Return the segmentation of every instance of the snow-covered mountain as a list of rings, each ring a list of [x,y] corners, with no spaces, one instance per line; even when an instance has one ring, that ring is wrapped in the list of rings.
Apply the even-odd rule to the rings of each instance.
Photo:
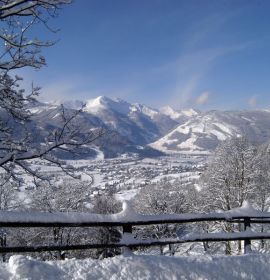
[[[247,111],[217,111],[201,112],[193,109],[181,110],[175,110],[168,106],[158,110],[138,103],[132,104],[120,99],[113,99],[101,96],[94,99],[88,100],[84,102],[77,100],[64,103],[66,110],[72,110],[80,108],[84,105],[83,112],[77,119],[78,124],[82,128],[82,132],[94,128],[101,127],[114,132],[114,137],[109,136],[98,140],[95,144],[104,152],[106,156],[112,157],[127,152],[143,153],[146,151],[148,155],[168,153],[208,154],[212,152],[220,142],[235,135],[244,135],[254,142],[261,143],[270,140],[270,111],[265,110]],[[60,107],[59,103],[38,103],[28,109],[34,114],[35,128],[40,129],[35,139],[40,139],[44,132],[60,125],[61,120]]]
[[[84,111],[89,114],[96,116],[109,128],[116,131],[133,143],[139,145],[145,145],[158,139],[176,126],[178,122],[163,114],[157,110],[137,103],[133,104],[127,102],[120,99],[111,99],[107,97],[101,96],[94,99],[86,101],[86,105]]]
[[[184,110],[175,110],[171,107],[169,106],[165,106],[160,109],[160,112],[168,116],[172,119],[178,122],[178,123],[182,123],[182,122],[186,121],[192,117],[197,116],[200,112],[197,110],[192,109],[192,108]]]
[[[95,128],[104,128],[114,133],[98,139],[95,143],[107,157],[112,157],[127,152],[148,155],[160,155],[161,153],[146,145],[157,140],[179,124],[176,121],[154,109],[140,104],[131,104],[125,101],[118,99],[112,99],[102,96],[84,102],[78,100],[65,102],[64,105],[67,111],[77,110],[83,106],[83,112],[75,119],[83,132]],[[28,109],[34,114],[33,118],[35,125],[35,131],[37,135],[33,138],[40,142],[46,132],[61,125],[61,105],[59,102],[43,103],[38,102]],[[96,148],[88,152],[93,152]]]
[[[258,110],[256,111],[211,111],[192,115],[185,123],[182,123],[170,132],[158,140],[150,144],[151,147],[166,153],[177,153],[206,154],[211,153],[217,146],[220,142],[230,137],[244,135],[251,141],[255,143],[262,143],[270,140],[270,111],[264,110]]]

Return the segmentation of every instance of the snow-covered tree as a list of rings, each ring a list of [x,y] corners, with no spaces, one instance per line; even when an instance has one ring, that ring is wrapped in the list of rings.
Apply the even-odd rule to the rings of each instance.
[[[118,201],[110,194],[105,194],[103,195],[99,195],[94,198],[92,212],[98,214],[113,214],[117,213],[121,211],[122,203]],[[121,234],[118,228],[112,227],[102,227],[98,228],[94,228],[94,242],[102,244],[114,243],[118,242],[121,238]],[[95,250],[96,254],[96,257],[101,258],[111,257],[120,254],[121,250],[118,248],[107,248],[103,249],[99,249]]]
[[[255,189],[253,205],[255,207],[263,212],[265,211],[269,211],[270,201],[270,154],[269,143],[265,143],[258,148],[257,154],[255,160],[255,166],[253,171],[253,175],[255,183]],[[260,245],[261,249],[265,249],[269,250],[269,242],[265,240],[261,240]],[[269,225],[261,225],[256,227],[260,227],[260,231],[262,232],[269,229]]]
[[[0,177],[0,210],[13,210],[18,208],[22,206],[22,200],[18,197],[16,188],[15,187],[17,182],[10,182],[10,177],[8,176],[3,176],[3,173]],[[10,231],[10,229],[6,228],[0,228],[0,246],[6,247],[7,243],[7,235],[9,235]],[[5,261],[6,259],[6,254],[2,254],[2,260]]]
[[[27,0],[0,0],[0,19],[1,23],[0,32],[0,39],[2,42],[1,46],[0,67],[2,73],[6,73],[12,70],[22,68],[28,66],[36,68],[39,68],[46,64],[45,58],[41,54],[41,48],[51,46],[55,43],[51,41],[46,41],[33,35],[33,27],[36,25],[42,25],[50,32],[54,32],[58,31],[49,26],[49,22],[50,18],[56,17],[60,8],[64,5],[71,3],[71,0],[35,0],[31,1]]]
[[[256,153],[255,163],[253,171],[253,179],[255,182],[255,189],[254,206],[256,206],[259,210],[264,211],[268,211],[270,204],[270,154],[269,143],[266,143],[258,147],[257,154]]]
[[[134,207],[138,213],[152,215],[180,213],[186,213],[191,211],[191,203],[189,193],[191,189],[182,186],[180,182],[176,181],[177,182],[172,183],[167,180],[163,180],[157,184],[151,184],[141,189],[134,199]],[[186,233],[187,228],[184,226],[172,224],[162,224],[158,225],[145,226],[137,227],[136,234],[140,239],[151,238],[157,239],[174,237],[179,236]],[[160,246],[160,253],[163,254],[163,248],[164,247]],[[173,255],[174,251],[170,245],[170,250]]]
[[[89,199],[89,189],[90,183],[84,182],[69,178],[67,178],[55,187],[47,184],[42,184],[35,190],[31,190],[30,200],[28,200],[27,211],[63,212],[64,211],[81,211],[86,212],[90,210],[85,206]],[[27,231],[23,228],[6,229],[4,233],[7,238],[7,243],[16,246],[51,245],[64,245],[77,244],[86,242],[91,243],[94,230],[90,228],[62,227],[55,227],[53,228],[27,228]],[[74,251],[66,252],[59,251],[61,252],[50,252],[37,254],[37,256],[47,260],[49,259],[62,258],[66,255],[70,257],[76,257],[89,256],[89,252]],[[14,202],[18,201],[14,195],[10,197],[9,194],[8,199],[2,201],[11,201],[9,203],[10,207],[4,209],[14,209],[14,206],[19,207]],[[11,193],[12,188],[10,188],[5,191],[9,191],[8,194]],[[1,196],[0,192],[0,198],[8,196]],[[23,210],[23,206],[21,206],[20,210]]]
[[[237,207],[241,207],[244,201],[253,197],[255,189],[254,178],[253,174],[254,170],[256,153],[256,148],[249,143],[246,138],[240,137],[232,138],[225,141],[218,147],[209,161],[207,170],[202,174],[202,180],[204,187],[202,194],[204,195],[204,208],[212,210],[221,210],[226,211]]]
[[[254,174],[254,168],[256,168],[256,148],[248,142],[245,137],[234,137],[221,143],[209,161],[207,170],[202,174],[202,182],[204,186],[201,192],[202,200],[202,204],[201,206],[204,211],[214,211],[218,210],[227,211],[241,206],[245,200],[254,200],[256,189]],[[221,229],[229,232],[241,230],[240,226],[236,229],[231,223],[221,223],[218,225],[210,224],[206,231],[216,230],[219,225],[221,224]],[[226,253],[231,255],[232,251],[231,242],[226,242]],[[239,241],[238,246],[238,251],[241,252],[241,245]]]
[[[32,124],[32,115],[28,108],[35,100],[40,91],[38,87],[32,86],[31,92],[26,92],[21,85],[21,78],[17,76],[15,70],[26,67],[39,68],[46,64],[45,58],[41,54],[42,47],[49,47],[53,45],[54,41],[45,41],[40,38],[40,32],[37,37],[34,30],[36,25],[42,26],[50,32],[57,32],[49,26],[49,20],[57,15],[60,8],[65,5],[71,3],[71,0],[37,0],[33,1],[23,0],[2,0],[0,3],[0,63],[0,165],[1,169],[10,174],[15,179],[19,179],[21,171],[28,173],[37,179],[44,179],[37,169],[32,166],[29,161],[37,158],[54,164],[60,167],[67,173],[72,174],[72,168],[66,166],[64,162],[58,160],[52,152],[56,150],[63,149],[67,151],[72,151],[80,146],[87,144],[93,141],[103,133],[100,131],[86,131],[82,132],[76,123],[76,117],[80,114],[81,110],[68,112],[62,107],[60,114],[62,118],[62,124],[51,131],[50,130],[38,144],[34,141],[36,136],[32,128],[31,133],[29,128]]]

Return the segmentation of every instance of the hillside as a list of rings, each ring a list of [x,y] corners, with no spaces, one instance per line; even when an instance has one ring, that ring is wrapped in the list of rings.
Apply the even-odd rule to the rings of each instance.
[[[161,151],[167,153],[209,154],[216,148],[221,141],[233,136],[239,136],[241,135],[247,137],[251,142],[260,144],[270,140],[270,112],[265,110],[260,111],[210,111],[190,116],[187,121],[181,124],[164,136],[149,145],[153,148]]]

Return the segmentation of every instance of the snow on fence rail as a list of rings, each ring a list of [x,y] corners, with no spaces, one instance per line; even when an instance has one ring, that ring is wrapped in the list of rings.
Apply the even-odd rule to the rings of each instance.
[[[71,212],[62,213],[28,212],[22,212],[0,211],[0,227],[106,227],[119,226],[123,228],[123,236],[119,243],[103,244],[88,244],[66,245],[32,246],[6,247],[5,241],[0,244],[0,253],[36,252],[49,251],[76,250],[104,248],[108,248],[127,247],[131,248],[184,243],[193,242],[229,241],[244,240],[245,253],[248,251],[252,240],[270,239],[270,233],[264,232],[253,232],[249,229],[252,223],[270,223],[270,213],[256,210],[246,201],[242,207],[234,209],[229,211],[217,213],[191,214],[174,214],[152,215],[143,215],[136,213],[132,207],[128,202],[123,202],[123,209],[120,213],[107,215]],[[190,234],[180,238],[139,240],[132,238],[132,226],[142,225],[163,224],[178,224],[198,222],[207,222],[210,221],[224,221],[232,223],[244,223],[244,232],[225,233]]]

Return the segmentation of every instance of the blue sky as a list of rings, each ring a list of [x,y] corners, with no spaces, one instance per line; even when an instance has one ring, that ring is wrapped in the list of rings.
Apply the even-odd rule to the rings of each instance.
[[[46,100],[67,99],[89,99],[101,95],[112,97],[118,97],[131,102],[140,102],[157,108],[167,104],[175,108],[193,107],[206,110],[215,109],[270,108],[270,1],[266,0],[225,0],[76,0],[73,4],[63,9],[58,19],[51,21],[51,25],[62,29],[57,35],[47,34],[42,28],[38,29],[39,37],[60,39],[56,45],[43,51],[49,65],[38,71],[27,70],[23,73],[27,81],[33,81],[43,88],[42,98]]]

